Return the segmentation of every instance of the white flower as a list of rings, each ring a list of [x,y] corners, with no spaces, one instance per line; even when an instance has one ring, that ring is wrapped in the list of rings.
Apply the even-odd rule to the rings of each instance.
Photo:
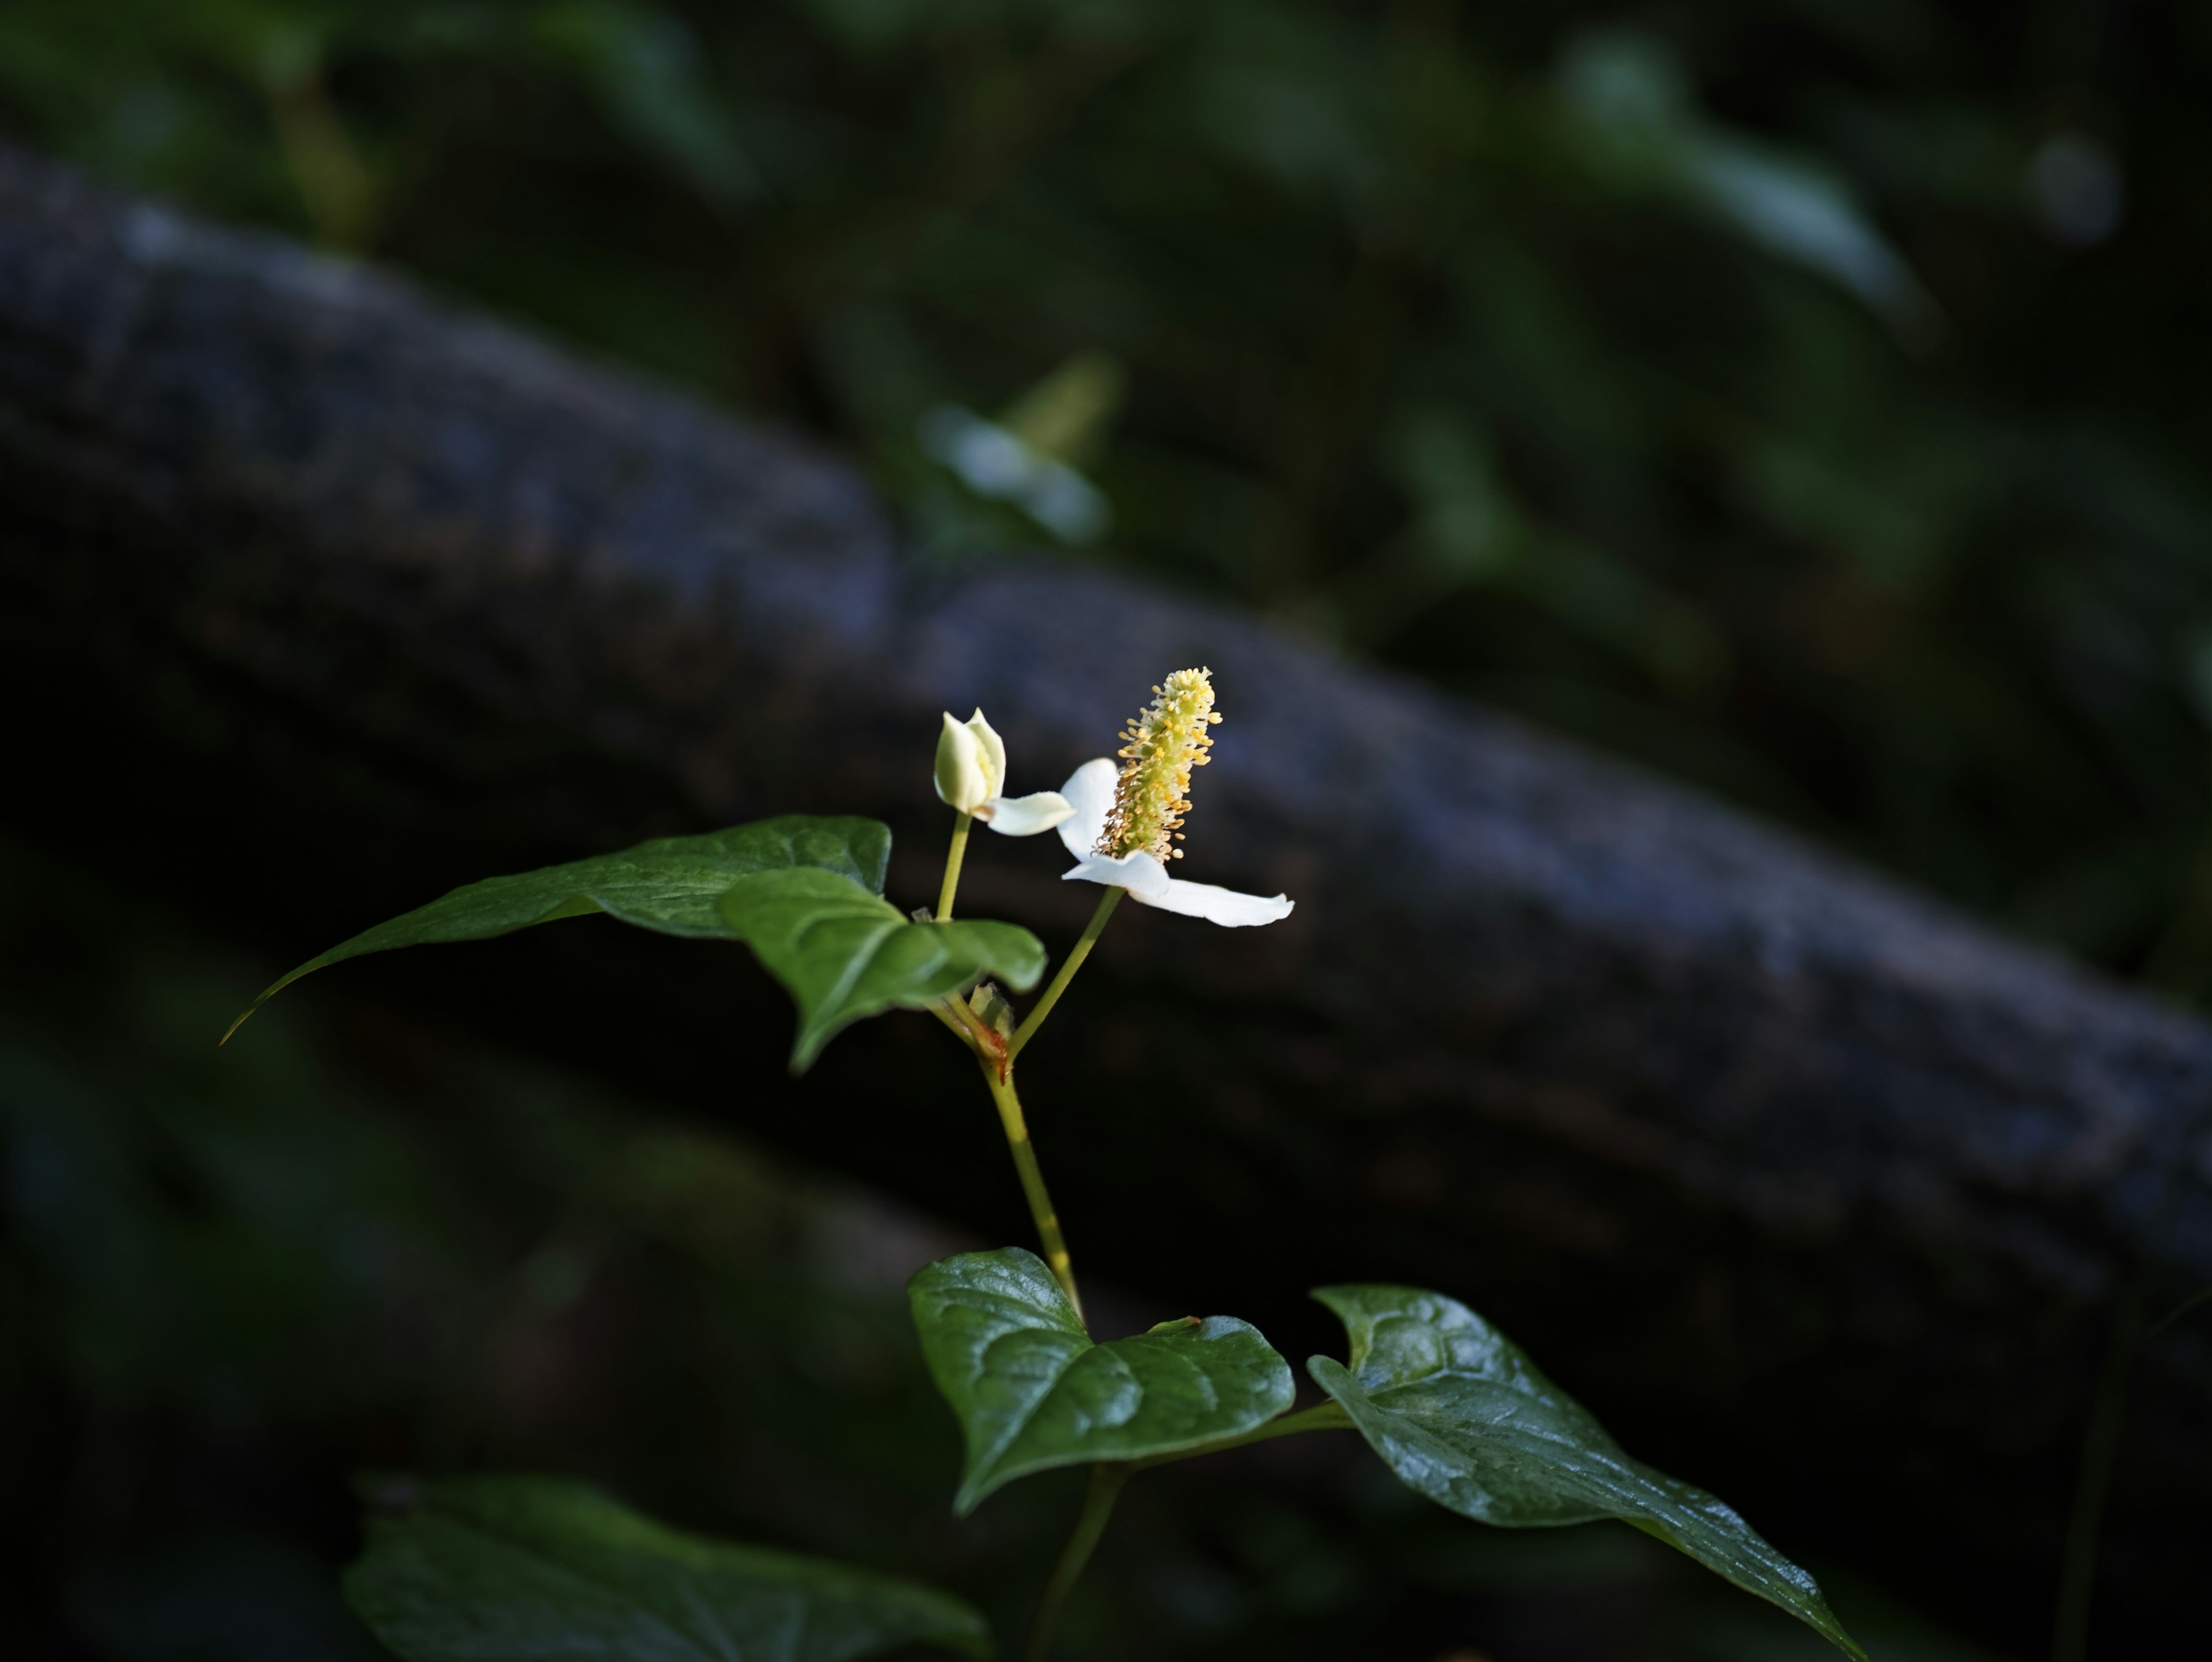
[[[941,801],[1006,836],[1030,836],[1047,831],[1067,819],[1074,810],[1061,794],[1047,791],[1013,799],[1000,794],[1006,774],[1006,746],[978,709],[967,724],[959,723],[946,712],[934,764],[935,788]]]
[[[1076,545],[1094,543],[1109,527],[1112,515],[1106,497],[1082,475],[1039,449],[1018,433],[958,406],[939,405],[925,416],[918,434],[924,451],[952,471],[970,489],[984,497],[1013,503],[1063,542]]]
[[[1267,924],[1288,916],[1295,905],[1285,895],[1264,898],[1169,877],[1163,857],[1181,858],[1176,849],[1192,769],[1206,764],[1209,727],[1218,721],[1206,671],[1176,671],[1124,735],[1123,767],[1104,757],[1085,763],[1072,775],[1060,793],[1071,807],[1071,817],[1059,826],[1060,838],[1078,864],[1063,876],[1122,888],[1142,904],[1232,928]]]

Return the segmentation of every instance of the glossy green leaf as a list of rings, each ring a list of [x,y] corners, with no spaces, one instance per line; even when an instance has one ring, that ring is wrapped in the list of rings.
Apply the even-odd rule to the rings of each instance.
[[[252,1008],[308,973],[344,959],[408,946],[486,939],[555,920],[602,912],[630,924],[680,936],[729,938],[732,932],[714,907],[719,897],[740,878],[766,871],[801,868],[827,873],[879,894],[890,850],[890,831],[878,822],[851,817],[783,816],[703,835],[655,839],[624,851],[464,885],[431,903],[364,931],[295,969],[262,992]]]
[[[1350,1338],[1350,1367],[1318,1355],[1308,1363],[1311,1376],[1346,1411],[1377,1454],[1412,1488],[1469,1519],[1507,1527],[1558,1525],[1615,1517],[1666,1541],[1730,1580],[1801,1618],[1852,1656],[1864,1655],[1837,1622],[1811,1576],[1777,1552],[1723,1502],[1628,1458],[1588,1411],[1547,1379],[1522,1351],[1463,1305],[1432,1292],[1392,1286],[1338,1286],[1315,1294],[1345,1322]]]
[[[963,1428],[967,1458],[954,1509],[963,1515],[998,1488],[1019,1477],[1058,1467],[1176,1452],[1254,1429],[1291,1408],[1295,1391],[1289,1367],[1252,1326],[1224,1316],[1166,1323],[1137,1336],[1094,1344],[1045,1263],[1026,1250],[1012,1248],[957,1256],[923,1268],[909,1282],[909,1295],[927,1366]]]
[[[382,1485],[402,1503],[398,1515],[371,1515],[367,1549],[344,1577],[346,1599],[386,1646],[409,1662],[834,1662],[921,1642],[984,1657],[989,1637],[983,1617],[961,1600],[917,1583],[830,1562],[712,1540],[670,1529],[626,1508],[589,1485],[546,1477],[502,1476]]]
[[[1036,983],[1047,959],[1042,944],[1026,930],[998,922],[913,922],[868,888],[832,871],[796,868],[751,875],[732,885],[719,900],[720,912],[729,933],[745,941],[798,1002],[801,1020],[792,1057],[794,1068],[808,1066],[831,1037],[852,1022],[893,1008],[917,1008],[964,989],[987,975],[1023,991]]]

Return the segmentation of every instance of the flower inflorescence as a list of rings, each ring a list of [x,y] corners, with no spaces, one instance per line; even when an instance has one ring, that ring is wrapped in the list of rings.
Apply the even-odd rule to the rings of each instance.
[[[1163,861],[1182,856],[1172,843],[1183,838],[1180,825],[1191,806],[1187,794],[1193,769],[1206,764],[1212,740],[1207,729],[1223,719],[1213,709],[1215,696],[1207,668],[1176,671],[1153,689],[1154,699],[1125,729],[1115,801],[1095,851],[1110,857],[1143,851]]]

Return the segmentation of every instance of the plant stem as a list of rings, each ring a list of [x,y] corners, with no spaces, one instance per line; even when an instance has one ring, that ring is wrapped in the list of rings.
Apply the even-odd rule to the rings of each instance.
[[[1076,1527],[1062,1552],[1040,1602],[1025,1652],[1025,1662],[1043,1662],[1048,1653],[1053,1630],[1064,1602],[1080,1575],[1103,1531],[1120,1493],[1133,1468],[1126,1464],[1101,1462],[1091,1465],[1090,1486]]]
[[[2148,1330],[2146,1337],[2155,1337],[2199,1306],[2212,1300],[2212,1286],[2208,1286],[2185,1300]]]
[[[2083,1441],[2075,1496],[2068,1523],[2059,1576],[2051,1653],[2053,1662],[2081,1662],[2087,1656],[2090,1614],[2100,1555],[2101,1526],[2124,1426],[2130,1376],[2142,1334],[2142,1312],[2147,1272],[2138,1271],[2122,1294]]]
[[[954,900],[970,828],[970,816],[956,809],[955,824],[942,881],[939,898],[933,916],[939,922],[952,919]]]
[[[973,1048],[973,1039],[969,1028],[952,1014],[950,1001],[941,1001],[924,1008],[951,1032]]]
[[[1011,1076],[1001,1081],[988,1066],[984,1072],[1043,1248],[1045,1258],[1080,1320],[1083,1317],[1082,1306],[1073,1272],[1071,1260],[1055,1210],[1045,1185]]]
[[[1036,1006],[1016,1030],[1008,1050],[1009,1060],[1018,1056],[1038,1026],[1042,1024],[1086,959],[1125,891],[1119,887],[1108,886],[1084,932]]]
[[[1155,1455],[1133,1463],[1132,1470],[1141,1470],[1186,1459],[1206,1456],[1280,1437],[1308,1432],[1353,1428],[1351,1418],[1337,1403],[1330,1400],[1310,1409],[1272,1421],[1251,1432],[1209,1442],[1187,1450]]]
[[[989,1074],[995,1075],[1000,1068],[1000,1054],[1004,1049],[1004,1040],[981,1020],[964,997],[955,993],[931,1007],[951,1026],[968,1041]]]

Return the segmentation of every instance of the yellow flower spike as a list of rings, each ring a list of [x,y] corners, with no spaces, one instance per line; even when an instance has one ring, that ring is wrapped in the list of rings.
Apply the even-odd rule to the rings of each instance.
[[[1220,721],[1208,668],[1177,670],[1153,689],[1152,704],[1135,717],[1121,736],[1126,742],[1118,753],[1124,764],[1117,778],[1115,801],[1095,851],[1111,857],[1144,851],[1160,861],[1182,857],[1171,843],[1182,839],[1182,822],[1192,806],[1188,797],[1193,770],[1206,764],[1212,740],[1207,728]]]
[[[1125,890],[1140,904],[1235,928],[1266,924],[1287,916],[1294,905],[1285,895],[1264,898],[1168,877],[1166,861],[1182,857],[1182,824],[1192,806],[1188,795],[1193,771],[1208,762],[1212,727],[1220,721],[1209,670],[1178,670],[1153,689],[1153,701],[1121,734],[1121,765],[1103,756],[1080,766],[1061,789],[1073,811],[1058,832],[1076,864],[1063,876]]]

